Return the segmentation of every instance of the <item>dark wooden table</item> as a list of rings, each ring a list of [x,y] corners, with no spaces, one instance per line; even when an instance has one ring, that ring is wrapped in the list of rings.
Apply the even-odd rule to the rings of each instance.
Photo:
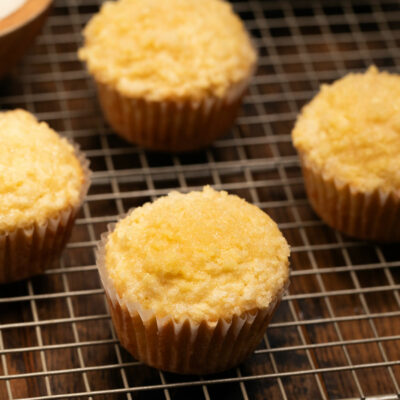
[[[315,94],[321,83],[330,82],[350,71],[362,70],[374,63],[380,68],[399,72],[400,10],[398,1],[278,1],[234,1],[234,7],[246,22],[260,54],[260,63],[236,126],[228,135],[204,151],[181,155],[151,153],[128,144],[114,135],[102,118],[92,82],[75,55],[81,41],[81,31],[91,14],[98,10],[98,0],[56,0],[52,13],[42,34],[18,68],[0,84],[0,109],[23,107],[33,112],[62,134],[77,141],[90,159],[93,172],[93,184],[62,260],[53,270],[33,279],[0,287],[0,399],[237,399],[342,399],[367,397],[395,399],[400,391],[400,245],[369,244],[343,236],[324,225],[313,212],[306,198],[297,156],[289,136],[294,120],[301,107]],[[202,377],[184,377],[157,371],[137,362],[119,346],[112,328],[102,289],[95,266],[94,253],[96,242],[108,224],[130,209],[174,189],[196,189],[206,184],[235,193],[265,209],[278,223],[292,247],[292,283],[263,341],[255,353],[238,368],[222,374]]]

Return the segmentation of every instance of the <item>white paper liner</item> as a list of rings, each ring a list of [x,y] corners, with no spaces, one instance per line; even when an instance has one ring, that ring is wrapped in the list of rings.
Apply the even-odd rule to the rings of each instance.
[[[151,101],[141,98],[131,98],[121,94],[111,86],[96,80],[98,94],[101,107],[106,118],[113,130],[125,139],[131,142],[152,150],[173,151],[186,151],[205,147],[227,132],[233,124],[238,112],[251,75],[232,87],[223,98],[209,97],[201,101],[179,100]]]
[[[171,316],[159,317],[152,311],[144,308],[138,303],[130,302],[119,296],[108,273],[105,263],[105,247],[108,236],[114,228],[115,224],[110,224],[107,232],[103,234],[98,245],[96,257],[100,276],[106,295],[116,333],[123,347],[127,349],[135,358],[150,366],[167,371],[184,374],[203,374],[219,372],[230,368],[240,363],[254,350],[262,339],[270,319],[281,299],[288,285],[289,280],[267,307],[252,310],[239,315],[233,314],[230,320],[222,319],[215,321],[204,320],[200,323],[194,322],[188,318],[183,321],[177,321]]]
[[[0,284],[20,280],[38,274],[51,267],[53,263],[61,254],[69,237],[77,214],[82,204],[90,185],[90,179],[91,173],[89,167],[89,162],[76,144],[72,143],[75,151],[75,154],[79,161],[84,175],[84,181],[81,188],[78,200],[75,204],[63,209],[55,216],[40,224],[34,223],[30,226],[0,233]]]
[[[318,170],[307,158],[304,154],[300,154],[303,173],[308,198],[316,213],[330,226],[348,235],[361,239],[384,242],[400,242],[400,193],[395,191],[387,193],[379,189],[367,192],[361,192],[349,184],[340,181],[336,178],[324,176]]]

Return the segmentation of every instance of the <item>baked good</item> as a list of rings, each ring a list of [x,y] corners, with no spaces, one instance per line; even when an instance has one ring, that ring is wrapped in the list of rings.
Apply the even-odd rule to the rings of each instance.
[[[138,359],[151,366],[178,373],[211,373],[227,369],[239,363],[255,348],[262,338],[271,315],[277,306],[288,283],[289,270],[288,266],[289,246],[276,225],[263,211],[236,196],[205,187],[202,192],[191,192],[187,194],[172,192],[167,196],[135,209],[125,218],[119,221],[108,234],[104,235],[99,247],[97,263],[110,308],[116,332],[123,346]]]
[[[237,114],[244,93],[255,68],[256,53],[241,20],[234,14],[230,3],[220,0],[120,0],[104,3],[99,12],[90,20],[83,33],[85,42],[79,53],[80,60],[84,60],[97,85],[100,103],[106,118],[113,129],[127,140],[151,149],[174,151],[188,150],[205,146],[226,132],[231,126]]]
[[[44,122],[38,122],[33,115],[23,110],[0,112],[0,283],[18,280],[38,273],[49,267],[60,254],[68,237],[78,210],[88,189],[89,177],[88,163],[78,149],[59,136]]]
[[[400,241],[400,233],[400,76],[379,71],[374,65],[364,73],[349,74],[330,85],[323,85],[320,91],[310,103],[305,106],[298,118],[292,134],[294,144],[300,156],[307,193],[313,208],[327,224],[351,236],[359,238],[380,241]]]

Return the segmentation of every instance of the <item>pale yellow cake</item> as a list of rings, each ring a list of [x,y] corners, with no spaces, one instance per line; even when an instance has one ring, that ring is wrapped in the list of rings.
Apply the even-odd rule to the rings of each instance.
[[[78,56],[86,62],[90,73],[100,82],[114,88],[123,95],[150,100],[164,100],[188,98],[195,100],[210,96],[223,97],[231,87],[252,74],[256,59],[256,54],[249,37],[240,19],[233,13],[231,5],[227,2],[220,0],[121,0],[103,4],[99,13],[94,16],[84,30],[85,43]]]
[[[80,201],[83,183],[85,179],[81,164],[76,155],[73,146],[57,134],[44,122],[38,122],[33,115],[23,110],[13,110],[15,111],[0,112],[0,232],[12,231],[17,228],[25,228],[35,223],[39,225],[70,206],[76,206]]]
[[[293,143],[303,157],[326,179],[334,178],[343,183],[348,184],[354,189],[364,192],[371,192],[378,189],[384,192],[400,191],[400,76],[378,71],[376,67],[370,67],[366,73],[349,74],[330,85],[323,85],[319,93],[302,111],[293,130]]]
[[[266,308],[280,297],[288,279],[289,271],[288,266],[289,246],[276,225],[266,213],[236,196],[223,191],[218,192],[206,186],[203,191],[184,194],[175,192],[136,209],[117,224],[114,231],[108,236],[105,249],[105,267],[116,292],[123,302],[130,304],[138,304],[145,309],[153,311],[157,317],[170,316],[178,321],[187,317],[194,321],[215,321],[221,318],[229,318],[247,311]]]

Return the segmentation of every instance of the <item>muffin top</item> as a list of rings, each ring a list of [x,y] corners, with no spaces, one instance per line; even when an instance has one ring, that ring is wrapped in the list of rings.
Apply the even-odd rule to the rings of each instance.
[[[261,307],[267,307],[288,281],[288,266],[289,246],[276,225],[266,213],[236,196],[223,192],[217,192],[206,186],[202,192],[193,192],[186,194],[175,192],[136,209],[117,224],[114,231],[108,236],[105,252],[105,267],[118,295],[129,302],[139,303],[143,308],[151,310],[159,317],[170,315],[176,320],[182,320],[188,317],[195,321],[215,321],[220,318],[225,318]]]
[[[307,161],[319,169],[326,178],[334,177],[344,183],[348,183],[358,190],[367,192],[379,189],[385,192],[400,190],[400,76],[379,71],[373,65],[363,74],[349,74],[330,85],[322,85],[320,92],[303,110],[297,121],[292,134],[294,144]]]
[[[34,116],[23,110],[13,110],[15,111],[0,112],[0,232],[27,227],[34,223],[41,223],[71,205],[75,205],[79,198],[84,178],[83,170],[72,146],[55,132],[44,122],[39,123]]]
[[[86,61],[89,70],[100,82],[111,85],[125,95],[135,97],[144,97],[150,100],[159,100],[188,98],[196,100],[209,96],[223,97],[232,85],[240,82],[252,73],[256,59],[256,54],[249,37],[241,21],[233,12],[229,3],[219,0],[120,0],[116,2],[105,2],[98,13],[92,18],[84,30],[85,45],[79,52],[80,58]]]

